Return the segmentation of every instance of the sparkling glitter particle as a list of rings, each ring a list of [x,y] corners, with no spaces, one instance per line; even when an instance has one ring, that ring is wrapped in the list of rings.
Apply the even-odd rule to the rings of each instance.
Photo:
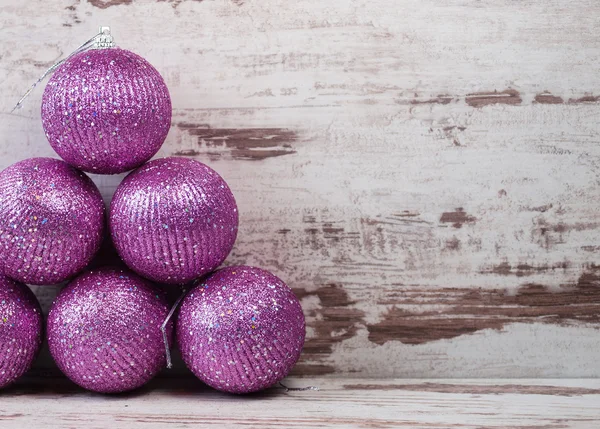
[[[305,340],[305,319],[299,302],[289,287],[277,277],[268,272],[258,268],[239,266],[225,268],[218,271],[191,291],[182,302],[177,325],[177,340],[183,359],[192,372],[205,383],[217,389],[233,393],[247,393],[264,389],[278,382],[287,375],[299,358]],[[224,286],[233,300],[223,299],[221,292]]]
[[[164,141],[170,128],[172,109],[168,89],[160,74],[144,59],[129,51],[116,48],[91,50],[75,55],[56,70],[47,84],[42,101],[42,123],[48,140],[56,152],[67,162],[85,171],[102,174],[116,174],[136,168],[156,154]]]
[[[184,158],[172,157],[151,161],[127,176],[115,192],[110,209],[110,228],[113,242],[120,256],[129,267],[144,277],[163,283],[176,284],[189,282],[217,268],[225,259],[234,245],[238,228],[238,214],[234,197],[229,188],[216,172],[200,162]]]
[[[86,272],[74,280],[59,294],[53,304],[48,317],[48,342],[51,353],[60,370],[75,383],[87,389],[104,393],[113,393],[131,390],[143,385],[165,366],[165,349],[160,328],[170,309],[164,295],[149,282],[128,271],[108,268]],[[172,325],[168,325],[168,337],[172,336]]]
[[[62,161],[48,158],[31,158],[12,165],[0,173],[0,272],[9,277],[28,284],[55,284],[64,281],[84,268],[97,252],[103,239],[105,207],[98,189],[86,175]]]

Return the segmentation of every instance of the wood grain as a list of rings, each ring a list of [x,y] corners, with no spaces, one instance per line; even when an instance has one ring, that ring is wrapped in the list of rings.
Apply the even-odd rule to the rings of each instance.
[[[39,115],[41,90],[34,93],[20,112],[7,113],[24,90],[49,66],[92,35],[99,25],[111,25],[117,44],[147,58],[165,76],[174,104],[173,126],[160,155],[189,156],[209,164],[225,177],[237,197],[241,219],[239,238],[227,264],[258,264],[285,279],[301,299],[309,325],[305,352],[294,374],[383,377],[600,377],[600,277],[598,253],[600,249],[600,75],[597,71],[600,54],[600,5],[594,0],[537,0],[437,1],[431,0],[247,1],[50,1],[4,3],[0,13],[0,105],[1,167],[28,156],[55,156],[43,135]],[[108,202],[121,177],[94,176]],[[47,307],[56,288],[35,288]]]
[[[36,379],[22,383],[0,394],[2,402],[0,421],[3,428],[42,427],[53,428],[76,427],[102,428],[107,427],[148,428],[168,426],[174,428],[221,426],[263,428],[310,428],[324,427],[347,428],[479,429],[521,428],[536,429],[594,429],[600,424],[600,415],[597,406],[600,396],[600,382],[587,380],[439,380],[421,381],[417,380],[325,379],[289,379],[285,385],[302,387],[310,385],[319,386],[319,391],[289,391],[276,387],[259,394],[242,397],[219,393],[189,379],[156,380],[142,390],[134,393],[112,396],[104,396],[83,391],[62,379]],[[35,408],[23,400],[24,395],[35,402]]]

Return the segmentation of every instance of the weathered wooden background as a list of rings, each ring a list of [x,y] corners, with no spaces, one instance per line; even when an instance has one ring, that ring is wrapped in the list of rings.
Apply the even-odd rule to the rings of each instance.
[[[171,91],[174,109],[173,126],[160,155],[189,156],[207,163],[224,176],[236,194],[241,216],[240,237],[228,262],[261,265],[288,281],[301,299],[308,322],[308,341],[296,374],[416,377],[600,377],[600,32],[600,4],[595,0],[225,0],[205,1],[71,0],[1,0],[0,25],[0,168],[29,156],[55,156],[42,131],[39,109],[42,90],[38,89],[17,113],[8,113],[21,94],[47,67],[93,35],[99,25],[110,25],[118,45],[144,56],[163,74]],[[95,177],[108,199],[120,177]],[[56,288],[38,288],[38,295],[48,302]]]

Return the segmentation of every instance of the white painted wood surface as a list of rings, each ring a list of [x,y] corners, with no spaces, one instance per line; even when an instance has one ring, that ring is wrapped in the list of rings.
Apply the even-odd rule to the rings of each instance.
[[[238,200],[241,217],[240,237],[228,262],[260,265],[287,280],[301,298],[308,320],[308,343],[296,373],[404,377],[600,377],[600,279],[598,251],[600,247],[600,72],[600,4],[594,0],[447,0],[336,0],[138,1],[132,0],[0,1],[0,168],[29,156],[55,156],[43,134],[38,112],[42,90],[35,92],[17,114],[7,113],[29,84],[48,67],[94,33],[99,25],[111,25],[117,44],[147,58],[164,76],[173,96],[174,124],[160,155],[179,154],[207,162],[227,179]],[[95,177],[108,199],[120,177]],[[38,288],[47,304],[56,289]]]
[[[42,427],[47,428],[172,428],[224,427],[231,428],[341,428],[482,429],[503,428],[552,429],[596,429],[600,423],[600,382],[581,380],[433,380],[304,379],[285,380],[289,386],[317,385],[320,391],[286,392],[280,387],[250,396],[235,396],[218,393],[190,380],[157,380],[140,392],[127,395],[105,396],[88,393],[66,384],[65,380],[38,379],[30,384],[22,383],[1,395],[0,422],[2,428]]]

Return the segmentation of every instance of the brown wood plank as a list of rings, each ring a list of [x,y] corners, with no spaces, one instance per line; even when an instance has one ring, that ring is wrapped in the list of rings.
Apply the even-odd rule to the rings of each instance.
[[[600,422],[600,415],[597,405],[600,398],[600,382],[591,380],[393,380],[355,379],[340,380],[324,379],[288,379],[285,383],[290,386],[318,386],[319,390],[287,391],[280,386],[249,396],[228,395],[214,391],[191,379],[157,379],[141,390],[127,394],[106,396],[84,392],[63,379],[36,378],[19,384],[1,393],[2,405],[0,420],[5,428],[38,427],[57,428],[83,426],[93,428],[110,427],[147,428],[168,426],[174,428],[214,426],[278,428],[283,425],[287,427],[392,428],[403,427],[420,429],[453,428],[532,428],[540,429],[595,428]]]

